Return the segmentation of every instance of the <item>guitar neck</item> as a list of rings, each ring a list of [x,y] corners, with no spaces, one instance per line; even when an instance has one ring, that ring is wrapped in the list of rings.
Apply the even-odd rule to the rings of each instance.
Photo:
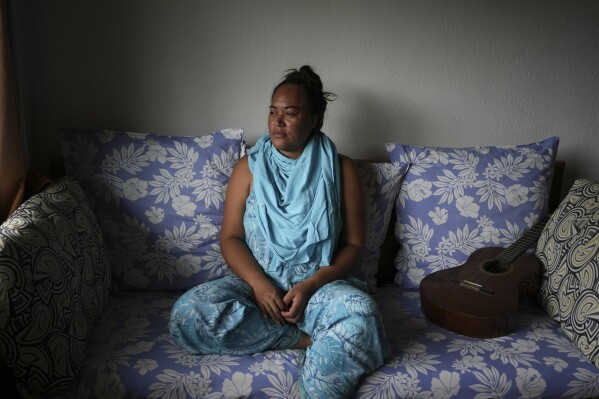
[[[523,253],[533,244],[537,241],[539,237],[550,217],[550,215],[548,215],[540,221],[516,241],[498,255],[495,259],[506,264],[510,264]]]

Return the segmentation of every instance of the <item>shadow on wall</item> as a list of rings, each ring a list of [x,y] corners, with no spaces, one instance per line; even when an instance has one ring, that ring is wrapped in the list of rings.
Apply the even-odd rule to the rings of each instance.
[[[398,142],[405,143],[415,143],[420,134],[421,124],[414,108],[410,109],[406,104],[398,102],[397,97],[391,98],[384,98],[379,94],[362,90],[353,89],[344,91],[343,96],[337,100],[345,111],[338,114],[340,120],[329,121],[329,124],[334,126],[342,134],[336,139],[340,152],[344,152],[346,147],[354,149],[355,153],[346,153],[354,158],[385,161],[389,159],[384,143]]]

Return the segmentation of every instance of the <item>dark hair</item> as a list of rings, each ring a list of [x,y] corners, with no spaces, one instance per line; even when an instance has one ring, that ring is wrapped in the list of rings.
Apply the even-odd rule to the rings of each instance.
[[[315,73],[313,69],[308,65],[303,65],[299,70],[295,69],[288,69],[282,80],[274,89],[271,98],[277,90],[277,89],[286,84],[290,84],[297,85],[303,88],[309,105],[311,106],[312,113],[318,115],[318,121],[316,129],[320,130],[323,124],[324,116],[328,102],[335,99],[336,95],[330,92],[324,92],[322,82],[319,75]]]

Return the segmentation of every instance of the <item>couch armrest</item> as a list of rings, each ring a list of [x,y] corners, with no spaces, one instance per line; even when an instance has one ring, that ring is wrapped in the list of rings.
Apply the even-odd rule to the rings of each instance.
[[[78,375],[86,343],[96,321],[101,315],[110,287],[111,275],[100,230],[78,183],[72,179],[64,179],[48,186],[24,202],[0,227],[0,360],[8,370],[0,369],[3,392],[10,387],[12,375],[17,389],[23,397],[67,397]]]

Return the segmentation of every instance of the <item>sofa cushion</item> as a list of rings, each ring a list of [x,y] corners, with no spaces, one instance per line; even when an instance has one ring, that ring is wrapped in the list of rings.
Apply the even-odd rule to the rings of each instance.
[[[390,284],[377,288],[373,296],[379,304],[392,351],[385,365],[362,379],[355,395],[357,399],[422,398],[591,398],[599,395],[599,372],[562,333],[557,323],[545,315],[543,310],[532,300],[525,301],[519,311],[520,317],[519,328],[508,336],[488,340],[472,339],[453,333],[431,323],[422,315],[418,292]],[[134,292],[128,291],[111,294],[101,323],[90,340],[76,398],[260,398],[299,399],[298,384],[298,366],[304,354],[299,350],[278,350],[243,356],[223,355],[194,355],[175,345],[169,336],[167,323],[171,308],[179,295],[175,292]]]
[[[599,368],[599,182],[581,179],[576,181],[565,198],[550,218],[537,243],[536,254],[545,269],[538,296],[539,301],[550,316],[561,324],[561,328],[586,356]]]
[[[396,206],[398,222],[395,227],[395,234],[400,246],[395,262],[398,272],[394,281],[408,288],[417,288],[423,277],[434,271],[462,265],[475,249],[487,246],[504,247],[512,243],[546,214],[551,180],[559,138],[553,137],[538,142],[518,146],[453,148],[420,147],[400,144],[386,144],[391,161],[409,165],[400,189]]]
[[[245,356],[219,355],[193,355],[177,345],[169,336],[168,321],[172,307],[181,294],[174,291],[122,291],[111,294],[101,322],[90,340],[76,398],[219,398],[298,398],[298,361],[301,351],[297,350],[269,351]]]
[[[219,237],[225,191],[234,165],[247,151],[242,129],[227,129],[201,136],[173,136],[101,130],[60,130],[66,172],[80,180],[105,236],[115,281],[121,289],[187,289],[230,272],[220,252]]]
[[[379,269],[379,259],[382,245],[388,230],[396,197],[407,166],[396,163],[363,162],[357,162],[359,175],[362,181],[365,201],[366,239],[364,253],[360,266],[353,274],[367,282],[369,292],[374,292],[377,284],[377,273]]]
[[[85,347],[95,322],[102,312],[110,287],[110,270],[104,246],[104,242],[95,218],[78,183],[71,179],[63,179],[48,186],[22,204],[0,227],[0,355],[13,374],[21,396],[29,398],[58,396],[70,391],[81,367]]]
[[[527,298],[521,302],[518,311],[518,328],[508,335],[491,339],[479,339],[467,337],[451,332],[429,321],[422,313],[418,290],[405,289],[392,283],[379,287],[373,296],[380,307],[391,349],[391,356],[383,366],[363,379],[355,398],[367,399],[400,398],[450,398],[454,399],[473,398],[597,398],[599,394],[599,371],[564,335],[555,321],[551,320],[532,298]]]

